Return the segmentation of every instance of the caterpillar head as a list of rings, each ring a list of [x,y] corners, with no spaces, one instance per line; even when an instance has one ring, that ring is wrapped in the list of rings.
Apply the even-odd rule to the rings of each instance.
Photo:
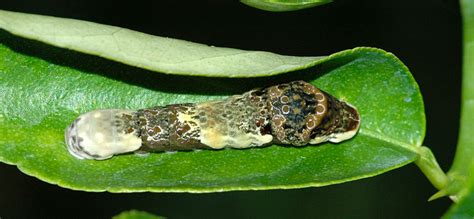
[[[78,117],[65,131],[65,139],[69,152],[74,156],[80,159],[90,159],[101,160],[110,158],[115,154],[126,153],[139,149],[142,143],[141,139],[131,125],[132,119],[131,121],[133,111],[125,110],[107,109],[109,110],[97,110],[86,113]]]
[[[328,141],[336,143],[352,138],[358,132],[360,121],[360,117],[356,108],[342,101],[340,101],[323,91],[304,81],[296,81],[286,84],[282,84],[270,87],[266,90],[269,94],[272,125],[272,133],[276,137],[276,141],[285,144],[290,144],[298,146],[302,146],[308,144],[316,144]]]

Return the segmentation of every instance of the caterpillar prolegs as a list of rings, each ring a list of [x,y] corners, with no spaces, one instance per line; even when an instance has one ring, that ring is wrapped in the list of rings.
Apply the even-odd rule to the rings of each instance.
[[[173,151],[199,149],[245,148],[263,146],[271,144],[281,144],[299,146],[310,144],[316,144],[328,141],[337,143],[351,138],[358,132],[360,121],[360,117],[356,108],[347,103],[337,99],[325,92],[304,81],[296,81],[252,90],[240,95],[236,95],[220,101],[197,103],[175,104],[142,109],[136,111],[116,109],[95,110],[81,115],[66,129],[65,138],[69,152],[77,158],[102,160],[112,157],[113,155],[135,151]]]

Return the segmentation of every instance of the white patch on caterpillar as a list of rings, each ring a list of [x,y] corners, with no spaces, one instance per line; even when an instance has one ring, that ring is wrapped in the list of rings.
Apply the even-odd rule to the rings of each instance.
[[[309,143],[312,144],[317,144],[322,143],[328,141],[334,143],[338,143],[349,139],[355,136],[356,133],[357,135],[358,129],[354,129],[354,130],[345,131],[345,132],[336,133],[332,133],[328,136],[315,137],[314,139],[311,139]]]
[[[194,125],[191,124],[199,124],[199,121],[191,117],[193,116],[187,113],[180,113],[180,111],[177,115],[177,118],[180,123],[185,124],[183,123],[188,123],[190,127],[190,130],[187,132],[192,132],[196,130],[198,128]]]
[[[232,136],[223,134],[216,128],[211,128],[201,129],[200,142],[214,149],[221,149],[225,147],[240,148],[246,148],[256,146],[261,146],[271,142],[273,140],[273,136],[269,134],[263,135],[259,135],[245,132],[235,129],[236,134]]]
[[[121,110],[112,109],[108,110],[97,110],[86,113],[78,117],[66,130],[65,139],[70,153],[80,159],[92,159],[101,160],[109,158],[116,154],[131,152],[140,148],[142,143],[141,139],[133,133],[125,134],[116,123],[124,122],[122,118],[122,114],[130,114],[134,111],[126,110]]]
[[[317,144],[322,143],[328,141],[329,136],[323,136],[319,137],[316,137],[310,140],[309,144]]]
[[[355,135],[358,131],[358,129],[354,129],[354,130],[347,131],[339,133],[332,133],[329,138],[329,141],[334,143],[338,143],[351,138],[355,136]]]

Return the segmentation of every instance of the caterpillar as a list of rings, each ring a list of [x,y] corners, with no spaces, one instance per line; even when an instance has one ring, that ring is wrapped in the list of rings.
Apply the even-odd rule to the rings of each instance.
[[[199,149],[246,148],[277,144],[300,146],[329,142],[337,143],[352,138],[358,131],[360,124],[360,115],[355,107],[343,101],[339,100],[327,93],[304,81],[295,81],[256,89],[218,101],[196,103],[174,104],[137,110],[113,109],[95,110],[81,115],[68,126],[65,132],[65,139],[69,152],[77,158],[101,160],[109,158],[116,154],[138,151],[154,152],[163,151],[175,151]]]

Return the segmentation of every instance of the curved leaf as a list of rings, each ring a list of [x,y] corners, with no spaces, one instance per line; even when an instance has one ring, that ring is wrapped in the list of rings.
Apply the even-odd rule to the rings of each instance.
[[[12,12],[0,10],[0,27],[12,33],[23,37],[40,41],[52,45],[102,57],[133,66],[169,74],[203,76],[226,77],[253,77],[274,75],[305,68],[318,62],[321,57],[303,57],[287,56],[261,51],[248,51],[236,49],[215,47],[181,40],[155,36],[123,28],[78,20]]]
[[[4,32],[0,33],[0,76],[0,161],[15,165],[21,170],[42,180],[72,189],[90,191],[133,192],[143,191],[204,192],[257,189],[294,188],[329,185],[376,175],[414,161],[417,157],[417,151],[424,137],[425,121],[422,99],[417,85],[407,69],[395,56],[378,49],[360,48],[340,52],[323,59],[319,65],[305,70],[267,78],[239,79],[191,77],[156,74],[99,58],[53,47],[12,36]],[[353,139],[340,144],[326,144],[301,148],[277,146],[240,150],[232,149],[169,153],[154,153],[144,157],[132,154],[118,156],[106,161],[77,160],[66,151],[63,134],[65,127],[80,114],[98,108],[130,108],[134,109],[174,103],[205,101],[243,92],[251,88],[299,79],[303,79],[355,105],[361,112],[362,123],[360,133]]]
[[[304,9],[317,6],[320,5],[326,4],[332,2],[332,0],[241,0],[241,2],[252,7],[268,11],[277,12],[292,11]]]

